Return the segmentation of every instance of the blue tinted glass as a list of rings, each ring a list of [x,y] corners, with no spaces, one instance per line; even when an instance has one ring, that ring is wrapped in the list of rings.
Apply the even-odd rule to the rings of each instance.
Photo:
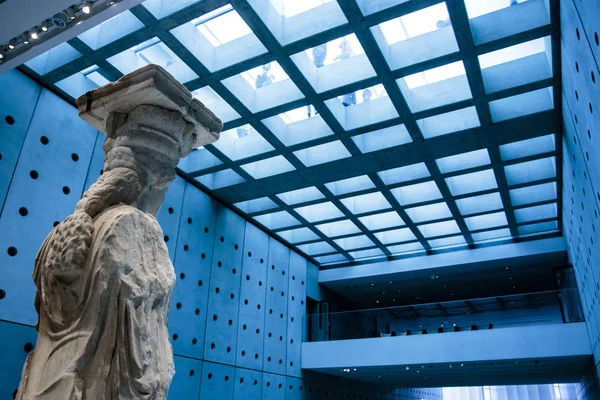
[[[412,231],[408,228],[402,228],[383,232],[375,233],[375,236],[384,244],[405,242],[415,240],[416,238]]]
[[[497,184],[493,170],[488,170],[451,177],[445,179],[448,186],[453,196],[455,196],[497,188]]]
[[[462,215],[476,214],[477,213],[488,211],[498,210],[503,208],[502,198],[498,192],[484,195],[469,197],[461,199],[456,200],[456,203]]]
[[[252,213],[265,211],[270,209],[277,208],[277,204],[267,197],[260,198],[237,203],[233,204],[242,211],[246,213]]]
[[[428,177],[431,176],[424,162],[416,164],[401,167],[378,172],[379,176],[386,185],[390,185]]]
[[[286,227],[295,226],[300,224],[298,220],[285,211],[281,211],[273,213],[262,215],[254,217],[254,219],[269,229],[278,229]]]
[[[313,205],[296,208],[295,211],[303,217],[310,222],[315,222],[327,220],[342,217],[343,213],[331,202],[326,202]]]
[[[448,218],[452,216],[451,212],[445,202],[440,202],[442,203],[438,203],[412,208],[408,208],[405,210],[408,215],[412,221],[416,223],[441,219]]]
[[[361,248],[370,247],[374,246],[374,243],[365,235],[361,235],[357,236],[338,239],[334,240],[337,244],[345,250],[353,250]]]
[[[370,230],[376,230],[405,225],[401,217],[394,211],[389,212],[361,217],[358,219]]]
[[[323,198],[326,197],[315,187],[308,187],[306,188],[300,189],[283,193],[277,194],[278,197],[288,205],[292,205],[306,202]]]
[[[246,164],[241,166],[244,170],[254,178],[259,179],[295,170],[295,169],[284,156],[280,155],[274,157]]]
[[[355,177],[338,181],[327,183],[325,185],[333,194],[337,196],[367,189],[375,188],[375,185],[367,175],[364,175]]]
[[[344,220],[335,222],[316,225],[316,228],[320,230],[323,234],[329,237],[335,237],[340,236],[347,235],[360,232],[360,230],[352,221],[348,220]]]
[[[363,195],[342,199],[341,202],[354,214],[360,214],[368,212],[391,208],[390,204],[380,192],[376,192]]]
[[[392,194],[394,195],[401,205],[406,205],[418,203],[443,198],[435,182],[433,181],[423,183],[407,186],[396,188],[391,190]]]
[[[443,174],[465,169],[472,168],[484,165],[487,165],[491,163],[487,149],[478,150],[447,157],[436,160],[438,167]]]
[[[510,165],[505,167],[506,178],[509,185],[514,185],[524,183],[532,182],[545,179],[556,178],[555,159],[553,156],[548,158],[540,159],[522,163]]]

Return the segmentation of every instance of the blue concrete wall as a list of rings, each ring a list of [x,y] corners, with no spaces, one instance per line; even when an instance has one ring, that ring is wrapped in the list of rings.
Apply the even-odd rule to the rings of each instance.
[[[306,313],[307,261],[179,177],[171,186],[158,216],[176,273],[177,281],[171,305],[169,327],[177,371],[169,393],[169,399],[289,399],[324,399],[350,395],[357,398],[387,399],[440,398],[440,390],[392,389],[301,371],[301,346],[303,335],[303,318]],[[0,76],[0,206],[0,355],[0,399],[10,399],[17,388],[23,363],[36,341],[35,324],[37,317],[33,304],[35,289],[31,277],[34,259],[39,247],[56,222],[70,214],[81,195],[101,174],[103,163],[102,144],[105,137],[80,120],[75,109],[14,70]]]
[[[600,83],[600,70],[598,66],[600,59],[600,3],[596,1],[582,1],[566,0],[561,2],[561,28],[563,96],[562,100],[564,124],[563,155],[563,209],[564,231],[568,244],[570,261],[574,266],[588,327],[588,331],[594,354],[594,360],[588,367],[586,373],[579,386],[579,399],[600,399],[599,371],[598,366],[600,360],[600,251]]]

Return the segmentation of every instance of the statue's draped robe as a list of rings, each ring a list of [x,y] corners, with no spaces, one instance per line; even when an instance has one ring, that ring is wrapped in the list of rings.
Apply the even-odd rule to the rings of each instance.
[[[38,326],[39,334],[37,347],[29,357],[24,368],[19,394],[21,399],[88,399],[92,400],[127,399],[165,399],[174,371],[173,359],[167,326],[167,317],[175,276],[163,238],[163,233],[155,218],[131,206],[118,205],[107,209],[93,220],[94,230],[84,267],[76,271],[68,268],[49,271],[42,264],[49,249],[45,241],[36,260],[34,279],[37,287],[36,304],[39,314]]]

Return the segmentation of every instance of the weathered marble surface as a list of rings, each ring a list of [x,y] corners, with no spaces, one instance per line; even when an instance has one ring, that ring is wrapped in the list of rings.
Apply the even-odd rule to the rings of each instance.
[[[39,332],[36,348],[29,356],[24,367],[17,399],[165,399],[175,370],[167,326],[168,313],[175,277],[161,229],[155,218],[169,185],[175,178],[175,165],[194,147],[215,141],[222,126],[220,121],[188,92],[187,105],[183,101],[186,90],[159,66],[149,66],[124,77],[119,81],[78,98],[80,115],[106,133],[104,173],[79,201],[73,214],[69,216],[48,235],[37,256],[33,276],[37,289],[35,304],[39,317],[36,327]]]

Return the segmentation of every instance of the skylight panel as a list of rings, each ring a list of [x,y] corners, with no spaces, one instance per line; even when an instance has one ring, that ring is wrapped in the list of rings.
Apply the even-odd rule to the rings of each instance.
[[[141,4],[153,14],[156,19],[161,19],[191,5],[200,1],[201,0],[146,0]]]
[[[219,171],[197,177],[196,180],[198,181],[208,188],[214,190],[225,187],[230,186],[241,183],[245,182],[247,181],[234,171],[231,169],[227,169],[225,170]]]
[[[425,178],[431,176],[425,164],[426,163],[419,163],[397,168],[387,170],[378,172],[378,174],[382,181],[387,185],[391,185],[404,182]]]
[[[255,179],[259,179],[295,170],[292,164],[282,155],[277,156],[243,165],[240,166]]]
[[[545,219],[556,218],[557,214],[557,210],[556,203],[551,203],[553,204],[548,204],[524,208],[516,209],[515,211],[515,215],[517,223],[522,223],[535,221]]]
[[[317,222],[337,218],[345,216],[333,203],[329,202],[322,203],[296,208],[295,211],[303,217],[310,222]]]
[[[93,82],[99,87],[107,84],[111,82],[103,76],[99,71],[97,66],[93,65],[95,66],[93,66],[82,71],[81,72],[86,78],[91,80]]]
[[[410,75],[403,78],[409,89],[413,89],[422,86],[446,80],[463,75],[467,75],[462,61],[458,61],[453,63]]]
[[[386,91],[382,84],[377,84],[377,85],[353,92],[348,93],[341,96],[338,96],[338,100],[346,107],[352,106],[358,104],[371,101],[388,96]]]
[[[441,199],[442,196],[435,182],[433,181],[426,182],[413,185],[396,188],[391,190],[391,191],[395,198],[399,201],[401,205],[406,205],[424,202],[432,200]]]
[[[320,242],[312,243],[297,246],[297,248],[310,256],[335,252],[336,250],[328,243],[324,241]]]
[[[275,213],[266,214],[254,217],[254,219],[266,227],[266,228],[274,230],[282,228],[300,225],[300,222],[286,211],[273,212]]]
[[[43,75],[60,67],[82,56],[81,53],[67,43],[63,42],[57,46],[25,62],[25,65],[33,70],[39,75]]]
[[[403,219],[394,211],[390,211],[392,212],[388,212],[360,217],[359,220],[364,224],[366,228],[372,231],[377,230],[401,226],[405,225]]]
[[[342,37],[308,49],[304,51],[312,63],[318,68],[333,64],[340,61],[345,60],[364,53],[362,46],[354,33]]]
[[[127,10],[89,29],[78,36],[79,39],[92,49],[96,50],[109,44],[119,39],[144,27],[144,24],[128,10]]]
[[[339,246],[345,250],[353,250],[361,248],[370,247],[376,245],[365,235],[356,236],[339,239],[334,240]]]
[[[438,203],[412,208],[408,208],[405,210],[407,214],[413,222],[417,223],[452,217],[452,214],[449,209],[445,202],[440,202],[442,203]]]
[[[504,167],[508,184],[510,185],[514,185],[552,178],[556,177],[555,157],[549,157],[547,158],[539,159],[517,164],[509,165]]]
[[[375,249],[363,250],[351,252],[349,253],[352,257],[356,259],[360,259],[370,257],[380,256],[384,254],[383,253],[380,249]]]
[[[301,14],[318,7],[330,2],[334,0],[304,0],[300,1],[296,0],[269,0],[273,5],[277,11],[282,17],[286,18],[290,18],[297,15]]]
[[[316,228],[320,230],[323,234],[329,237],[336,237],[360,232],[360,230],[352,221],[348,220],[339,221],[317,225],[316,224]]]
[[[548,183],[515,189],[510,190],[511,202],[513,206],[519,206],[539,202],[554,200],[557,198],[557,191],[556,182],[550,182]]]
[[[484,69],[512,61],[530,56],[536,54],[546,52],[546,38],[540,38],[534,40],[522,43],[478,56],[479,62],[482,69]]]
[[[251,29],[234,9],[229,4],[208,14],[206,14],[193,21],[198,31],[208,39],[211,44],[216,47],[252,33]]]
[[[405,253],[419,251],[425,250],[420,242],[414,242],[412,243],[402,244],[398,245],[388,246],[387,248],[393,255],[403,253]]]
[[[290,124],[298,122],[309,118],[316,115],[314,109],[311,105],[304,107],[298,108],[279,114],[279,116],[286,124]]]
[[[558,230],[558,225],[556,221],[549,221],[545,222],[525,225],[518,226],[518,230],[519,234],[522,235],[534,233],[538,233],[548,231]]]
[[[375,188],[375,185],[367,175],[358,176],[350,178],[333,182],[326,183],[325,185],[334,195],[338,196],[350,193],[368,189]]]
[[[240,118],[240,115],[226,102],[209,86],[205,86],[192,92],[192,96],[200,101],[219,117],[222,121],[224,123]]]
[[[454,220],[450,220],[452,221],[439,222],[422,225],[418,226],[418,228],[421,232],[425,238],[448,235],[461,232],[457,224]]]
[[[74,98],[76,98],[85,93],[109,82],[100,72],[96,65],[92,65],[82,71],[72,75],[55,83],[56,86],[69,95]]]
[[[412,139],[404,124],[394,126],[358,135],[352,137],[352,139],[362,153],[366,153],[400,145],[411,143]]]
[[[459,235],[460,236],[455,236],[444,238],[429,240],[428,242],[432,248],[440,248],[450,246],[454,246],[463,244],[467,244],[463,236]]]
[[[278,235],[287,241],[292,244],[320,239],[318,235],[308,228],[303,227],[284,231],[277,232],[277,236]]]
[[[468,215],[482,212],[498,210],[503,208],[503,203],[499,192],[469,197],[455,200],[457,205],[462,215]]]
[[[555,135],[550,134],[543,136],[511,143],[499,146],[502,159],[506,161],[530,156],[555,151]]]
[[[352,213],[356,215],[365,213],[375,211],[391,208],[390,204],[383,195],[379,192],[372,193],[346,198],[340,200]]]
[[[177,167],[183,170],[184,172],[189,173],[200,171],[223,164],[223,162],[216,157],[206,149],[203,146],[198,148],[193,148],[190,152],[185,158],[181,159]]]
[[[435,161],[442,174],[448,173],[465,169],[477,167],[490,164],[491,163],[487,149],[478,150],[438,159]]]
[[[271,209],[279,207],[277,204],[267,197],[264,197],[245,201],[232,204],[242,211],[246,213],[252,213],[265,211]]]
[[[474,106],[437,115],[418,120],[417,123],[425,139],[427,139],[468,129],[479,127],[480,123],[476,109]]]
[[[249,84],[252,88],[258,88],[279,82],[290,78],[281,67],[279,63],[273,60],[272,62],[259,66],[244,72],[241,75]]]
[[[472,233],[473,240],[477,242],[481,241],[497,239],[510,237],[512,236],[509,228],[502,228],[504,229],[499,229],[487,231]]]
[[[493,122],[499,122],[510,119],[532,114],[549,110],[554,108],[554,103],[552,87],[547,87],[541,89],[512,96],[488,102]]]
[[[484,171],[476,172],[452,177],[444,178],[453,196],[457,196],[465,194],[493,189],[497,188],[497,182],[493,170],[489,169]]]
[[[484,1],[478,0],[465,0],[465,4],[469,18],[471,19],[506,8],[512,5],[516,4],[521,3],[528,0],[488,0]]]
[[[374,234],[383,244],[398,243],[416,240],[416,238],[412,231],[408,228],[402,228],[400,229],[396,229],[388,231],[380,232]]]
[[[508,225],[508,223],[505,212],[503,211],[494,213],[465,218],[465,222],[469,230],[473,231],[486,229]]]
[[[315,257],[315,260],[321,265],[331,264],[334,263],[348,260],[344,255],[340,254],[330,254],[332,255],[328,255]]]
[[[333,161],[344,158],[351,157],[351,153],[346,148],[340,140],[335,141],[300,150],[293,152],[293,153],[304,165],[308,167]]]
[[[213,145],[231,159],[235,161],[274,150],[274,147],[265,139],[250,125],[246,124],[226,131],[221,133],[219,140],[213,143]],[[283,166],[275,166],[279,168]]]
[[[313,186],[278,194],[276,195],[284,202],[289,205],[293,205],[306,202],[324,198],[325,197],[317,188]]]
[[[389,45],[411,38],[419,36],[436,30],[446,26],[451,26],[449,15],[445,3],[439,3],[439,4],[429,7],[420,10],[385,22],[380,25],[381,29],[386,40]]]

